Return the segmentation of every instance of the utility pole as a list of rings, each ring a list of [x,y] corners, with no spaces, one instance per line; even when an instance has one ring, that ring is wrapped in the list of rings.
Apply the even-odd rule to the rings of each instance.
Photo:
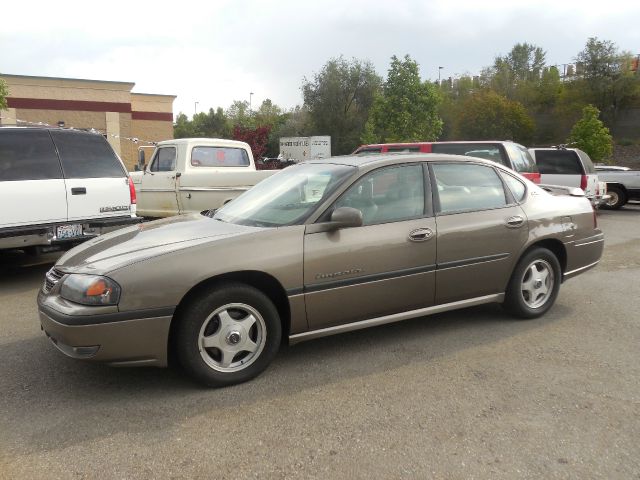
[[[445,67],[439,66],[438,69],[438,84],[440,87],[441,83],[441,70]]]
[[[197,115],[197,108],[199,103],[197,100],[194,104],[194,117],[195,115],[196,113]]]
[[[251,116],[252,108],[252,95],[255,93],[251,92],[250,91],[249,102],[249,116]]]

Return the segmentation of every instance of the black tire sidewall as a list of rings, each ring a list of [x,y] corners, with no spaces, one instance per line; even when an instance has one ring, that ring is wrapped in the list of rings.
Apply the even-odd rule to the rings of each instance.
[[[605,203],[604,207],[608,209],[620,209],[623,205],[627,203],[626,195],[624,191],[620,188],[615,186],[612,186],[607,189],[608,192],[614,191],[618,196],[618,201],[614,204],[610,205]]]
[[[282,328],[277,309],[268,297],[259,290],[241,283],[216,284],[201,295],[192,299],[178,319],[179,323],[176,330],[176,337],[175,346],[178,359],[182,367],[191,377],[208,386],[221,387],[244,382],[253,378],[265,370],[276,354],[279,348],[282,334]],[[208,366],[200,354],[198,346],[198,337],[203,323],[212,312],[218,308],[229,303],[243,303],[256,309],[264,319],[266,327],[266,341],[263,349],[258,358],[244,369],[233,372],[219,372]]]
[[[521,318],[528,319],[539,317],[547,312],[554,304],[559,292],[560,285],[562,281],[562,273],[560,264],[556,256],[550,250],[540,247],[534,247],[523,255],[518,262],[513,272],[507,288],[504,305],[509,312]],[[526,304],[521,292],[521,281],[528,266],[536,260],[544,260],[548,262],[553,270],[554,278],[554,284],[552,288],[552,293],[545,303],[541,306],[537,308],[532,308]]]

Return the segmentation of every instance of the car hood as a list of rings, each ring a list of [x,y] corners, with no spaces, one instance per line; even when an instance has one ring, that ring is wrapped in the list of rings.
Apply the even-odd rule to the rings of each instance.
[[[147,223],[142,223],[97,237],[72,249],[60,258],[56,265],[59,270],[66,273],[107,273],[151,257],[165,254],[222,238],[254,233],[264,229],[226,223],[198,214],[191,214],[172,217]]]

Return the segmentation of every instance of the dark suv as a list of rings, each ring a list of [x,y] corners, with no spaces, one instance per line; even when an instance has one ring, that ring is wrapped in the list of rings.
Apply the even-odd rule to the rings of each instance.
[[[396,143],[361,145],[353,154],[366,155],[385,153],[440,153],[462,155],[482,158],[494,161],[512,169],[535,183],[540,183],[540,174],[534,160],[528,150],[520,144],[510,141],[445,141],[439,142]]]

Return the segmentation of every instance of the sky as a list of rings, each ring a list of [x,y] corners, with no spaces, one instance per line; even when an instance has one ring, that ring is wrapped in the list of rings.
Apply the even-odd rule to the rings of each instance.
[[[491,65],[495,56],[506,54],[516,43],[529,42],[545,49],[548,64],[571,63],[590,37],[613,41],[621,50],[640,55],[640,2],[628,0],[593,1],[557,0],[520,1],[516,0],[400,0],[388,1],[370,0],[260,1],[254,0],[164,1],[95,2],[68,0],[57,2],[35,0],[3,3],[0,21],[0,72],[7,74],[62,77],[135,82],[134,92],[176,95],[174,114],[228,107],[235,100],[250,100],[254,109],[266,98],[286,109],[302,104],[301,85],[304,78],[312,78],[330,58],[341,56],[371,61],[380,75],[386,76],[391,56],[408,54],[419,63],[423,79],[437,80],[440,65],[442,78],[464,74],[477,74],[483,67]]]

